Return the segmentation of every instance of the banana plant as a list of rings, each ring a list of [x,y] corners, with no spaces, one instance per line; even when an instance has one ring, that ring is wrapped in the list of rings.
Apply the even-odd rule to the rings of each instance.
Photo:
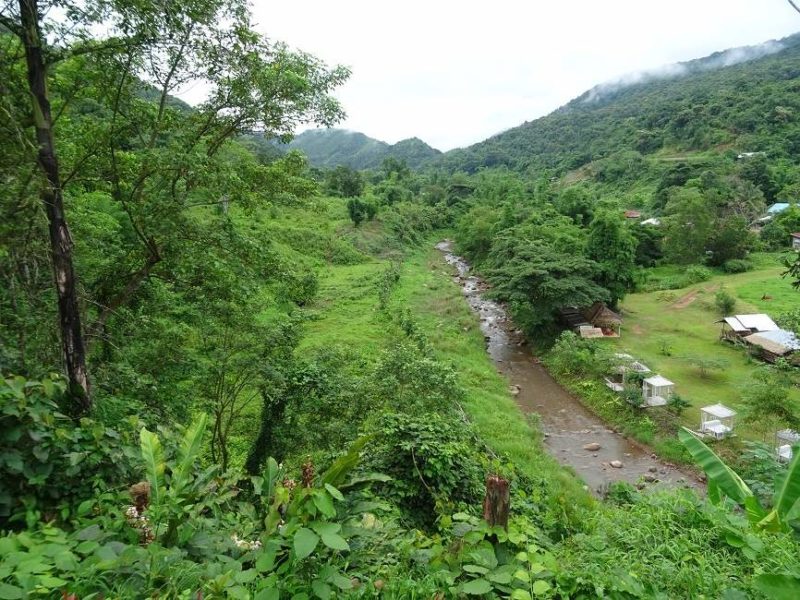
[[[785,475],[776,482],[772,508],[769,512],[761,506],[753,492],[735,471],[727,465],[703,442],[684,426],[678,433],[679,439],[708,477],[708,492],[710,501],[715,504],[720,504],[725,497],[729,498],[744,509],[751,524],[759,529],[776,530],[789,530],[794,522],[800,521],[800,446],[793,447],[793,459],[788,466]]]
[[[159,436],[145,428],[140,431],[140,448],[150,488],[150,499],[148,511],[155,526],[154,531],[162,544],[169,546],[177,541],[178,526],[190,509],[197,510],[203,505],[202,498],[204,489],[216,467],[197,474],[194,467],[201,450],[208,419],[206,414],[201,414],[186,430],[179,444],[175,462],[166,462],[162,446]],[[162,536],[158,526],[166,522],[166,529]]]

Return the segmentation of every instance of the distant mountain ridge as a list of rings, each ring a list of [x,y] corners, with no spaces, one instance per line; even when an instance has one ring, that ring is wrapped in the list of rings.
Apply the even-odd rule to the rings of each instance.
[[[514,170],[562,173],[627,151],[644,155],[667,151],[682,153],[736,148],[740,151],[764,151],[774,158],[792,158],[800,149],[800,37],[799,33],[780,40],[717,52],[705,57],[645,72],[595,86],[550,114],[507,130],[469,147],[448,151],[435,164],[452,171],[504,166]]]
[[[342,165],[357,169],[371,169],[379,167],[385,158],[391,157],[405,161],[410,168],[415,169],[422,167],[441,155],[440,151],[435,149],[416,137],[402,140],[392,145],[357,132],[332,128],[308,130],[298,135],[285,147],[302,151],[306,155],[313,166],[329,168]]]

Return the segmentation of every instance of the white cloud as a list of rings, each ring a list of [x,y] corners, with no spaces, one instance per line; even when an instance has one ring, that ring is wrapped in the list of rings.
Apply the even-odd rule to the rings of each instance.
[[[255,2],[253,10],[257,28],[268,36],[314,54],[331,64],[338,63],[352,67],[353,75],[337,94],[349,114],[342,126],[392,143],[414,135],[443,150],[476,142],[492,134],[545,114],[598,83],[619,79],[631,73],[691,59],[736,46],[756,44],[800,30],[800,16],[783,0],[677,0],[667,3],[628,0],[553,2],[496,0],[492,2],[411,0],[400,3],[360,2],[352,0],[307,0],[293,3]]]

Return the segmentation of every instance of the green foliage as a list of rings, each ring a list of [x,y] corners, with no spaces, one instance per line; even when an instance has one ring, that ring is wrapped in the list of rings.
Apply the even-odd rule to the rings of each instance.
[[[727,273],[733,274],[746,272],[753,269],[753,265],[750,261],[742,259],[730,259],[726,260],[722,266],[723,270]]]
[[[615,306],[634,285],[634,266],[636,247],[636,241],[626,226],[621,215],[610,211],[603,211],[596,214],[589,228],[587,247],[587,257],[600,264],[600,275],[594,280],[609,291],[611,304]]]
[[[411,522],[430,525],[442,511],[475,506],[483,495],[483,473],[481,468],[477,442],[469,426],[447,415],[428,413],[418,417],[387,413],[376,422],[374,441],[369,454],[364,463],[366,467],[389,475],[393,479],[381,486],[382,496],[396,503]]]
[[[364,220],[373,220],[377,210],[374,204],[367,200],[361,200],[360,198],[350,197],[347,202],[347,207],[350,218],[354,225],[357,226]]]
[[[533,240],[515,236],[512,229],[498,236],[495,248],[486,263],[486,275],[493,286],[492,295],[508,304],[517,324],[529,331],[555,322],[559,309],[571,306],[586,307],[599,300],[610,300],[609,291],[593,282],[593,278],[597,276],[600,268],[595,262],[573,253],[558,250],[541,240]]]
[[[133,434],[132,423],[123,423],[120,431],[113,430],[96,421],[86,418],[77,423],[60,412],[57,402],[64,390],[64,383],[58,376],[38,381],[27,380],[19,376],[0,380],[0,474],[0,524],[4,529],[34,524],[40,520],[66,521],[73,516],[78,502],[105,492],[119,478],[130,474],[137,463],[135,452],[129,447]]]
[[[605,375],[609,372],[615,361],[611,352],[595,340],[581,338],[571,331],[564,331],[557,339],[549,354],[549,364],[553,370],[561,374],[576,377],[594,378]]]

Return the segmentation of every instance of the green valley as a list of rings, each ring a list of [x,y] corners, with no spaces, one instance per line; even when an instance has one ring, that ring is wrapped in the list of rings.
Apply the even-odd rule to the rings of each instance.
[[[468,147],[441,153],[414,136],[391,145],[343,128],[351,68],[328,63],[264,34],[256,23],[260,7],[240,0],[21,1],[0,6],[0,600],[122,598],[296,600],[347,598],[564,598],[800,598],[800,259],[791,246],[800,243],[800,34],[759,46],[740,48],[593,88],[554,112]],[[776,321],[782,345],[720,342],[721,317],[766,312]],[[675,383],[675,393],[647,408],[642,377],[619,369],[624,352]],[[736,426],[701,429],[699,409],[720,403],[737,411]],[[420,85],[461,94],[462,76],[435,73],[432,66]],[[384,52],[365,35],[356,54]]]

